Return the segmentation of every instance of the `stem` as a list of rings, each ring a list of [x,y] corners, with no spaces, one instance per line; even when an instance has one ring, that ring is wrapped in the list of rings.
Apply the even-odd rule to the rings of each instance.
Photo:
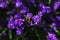
[[[9,36],[10,40],[12,40],[12,33],[10,29],[9,31]]]
[[[41,40],[38,33],[36,29],[35,30],[36,35],[38,38],[38,40]]]
[[[1,36],[7,29],[8,28],[5,28],[0,35]]]
[[[56,33],[60,35],[60,33],[57,29],[53,31],[57,32]],[[53,28],[52,25],[48,25],[52,28]]]
[[[18,40],[20,38],[16,36],[16,39],[14,40]]]
[[[39,33],[38,35],[37,31],[35,31],[36,35],[38,38],[40,40]]]
[[[53,30],[59,35],[60,35],[60,32],[57,30]]]
[[[51,2],[51,0],[49,0],[48,4],[52,3]]]

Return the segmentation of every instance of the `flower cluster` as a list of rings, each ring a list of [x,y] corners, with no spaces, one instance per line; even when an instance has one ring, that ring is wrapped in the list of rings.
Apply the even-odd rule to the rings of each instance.
[[[52,9],[51,8],[50,6],[46,6],[43,3],[40,3],[38,6],[39,6],[39,8],[41,8],[41,10],[39,10],[37,15],[33,15],[33,13],[29,11],[29,9],[23,3],[21,0],[19,1],[19,0],[16,0],[16,5],[15,6],[16,8],[21,8],[20,13],[18,13],[13,16],[10,16],[9,21],[8,21],[8,25],[7,25],[9,29],[14,29],[15,28],[19,29],[17,30],[17,34],[19,30],[22,32],[21,29],[24,29],[24,26],[23,26],[24,24],[23,23],[24,21],[28,21],[28,22],[30,25],[36,25],[41,22],[42,19],[42,17],[44,14],[47,14],[50,13]],[[25,18],[21,18],[21,15],[23,14]],[[55,29],[57,29],[55,28],[54,23],[51,24],[54,26],[53,28]],[[56,3],[55,3],[56,4]],[[55,5],[56,6],[56,5]],[[19,33],[20,33],[20,32]]]
[[[48,37],[47,35],[48,39],[49,40],[58,40],[55,34],[51,33],[48,33]]]
[[[20,14],[18,12],[16,15],[12,16],[7,20],[9,20],[8,23],[7,27],[10,29],[16,29],[14,28],[18,29],[16,30],[19,35],[20,33],[24,28],[24,24],[23,26],[24,19],[20,17]],[[19,30],[20,30],[20,31],[19,32]]]
[[[57,9],[58,9],[59,6],[60,6],[60,2],[56,2],[54,3],[54,6],[53,6],[54,8],[53,9],[50,6],[46,6],[44,3],[41,2],[40,4],[40,0],[39,2],[38,5],[36,5],[36,1],[35,0],[27,0],[27,3],[24,3],[24,0],[16,0],[16,2],[15,2],[15,6],[14,6],[15,8],[11,10],[9,10],[8,5],[10,3],[8,1],[6,1],[5,2],[3,0],[0,0],[0,8],[7,8],[8,12],[5,13],[10,17],[7,17],[8,21],[7,27],[8,29],[13,30],[13,29],[16,29],[16,33],[17,35],[21,35],[25,27],[24,22],[28,22],[28,24],[26,26],[29,24],[29,26],[34,26],[34,25],[37,25],[40,24],[41,27],[44,29],[46,29],[47,31],[50,29],[47,30],[47,28],[45,26],[49,26],[49,25],[52,25],[52,27],[54,30],[57,30],[57,25],[60,26],[60,25],[57,24],[57,23],[60,22],[60,16],[56,16],[56,15],[54,15],[54,13],[49,13],[53,11],[53,12],[56,12]],[[47,37],[48,37],[48,40],[58,40],[55,34],[52,33],[48,33],[48,36]],[[52,21],[51,24],[48,24],[50,22],[49,20],[51,19]],[[34,9],[34,8],[37,8],[37,9]],[[36,11],[36,14],[35,14],[35,11]],[[55,20],[55,19],[58,19],[58,20]],[[13,1],[12,3],[14,3]],[[52,16],[53,14],[54,16]],[[47,24],[46,22],[48,22]],[[10,0],[11,3],[11,0]],[[31,6],[31,9],[30,6]],[[56,18],[53,18],[56,17]],[[27,4],[27,3],[29,3]],[[33,7],[35,7],[33,8]],[[32,11],[34,11],[32,12]],[[51,18],[49,19],[49,18]],[[57,22],[57,21],[59,21]],[[5,9],[4,9],[5,10]],[[33,10],[34,9],[34,10]],[[31,11],[32,10],[32,11]],[[54,10],[54,11],[53,10]],[[49,21],[49,22],[48,21]]]
[[[4,9],[5,8],[6,8],[9,3],[8,1],[0,0],[0,7]]]

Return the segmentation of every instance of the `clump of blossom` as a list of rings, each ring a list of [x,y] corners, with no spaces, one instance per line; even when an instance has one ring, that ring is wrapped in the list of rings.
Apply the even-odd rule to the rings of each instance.
[[[58,40],[56,35],[52,33],[48,33],[47,37],[48,39],[49,40]]]
[[[19,13],[16,14],[16,15],[12,16],[10,18],[8,22],[8,25],[7,26],[11,30],[16,28],[17,30],[16,31],[18,31],[16,32],[18,36],[18,32],[20,34],[20,31],[22,31],[24,29],[24,25],[23,25],[24,19],[23,18],[22,19]],[[20,29],[18,30],[18,29]],[[21,30],[19,31],[19,30]]]

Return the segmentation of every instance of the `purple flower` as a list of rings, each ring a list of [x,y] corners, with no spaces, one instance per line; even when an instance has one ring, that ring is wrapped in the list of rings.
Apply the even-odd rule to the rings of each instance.
[[[32,19],[34,22],[34,24],[36,24],[40,22],[40,19],[38,15],[36,15],[32,17]]]
[[[24,19],[23,19],[19,18],[21,19],[16,19],[14,22],[15,25],[22,25],[24,21]]]
[[[39,6],[40,7],[43,9],[45,8],[45,5],[42,3],[40,3]]]
[[[7,6],[8,5],[4,2],[1,2],[0,5],[1,8],[6,8]]]
[[[43,13],[39,11],[38,14],[39,17],[43,16]]]
[[[22,30],[21,29],[17,29],[16,32],[17,35],[21,35],[22,34]]]
[[[32,13],[27,13],[26,18],[31,18],[32,17]]]
[[[28,0],[28,4],[29,3],[33,5],[35,4],[35,0]]]
[[[16,6],[17,8],[21,6],[23,3],[22,4],[21,0],[16,0]]]
[[[15,27],[13,23],[8,23],[8,25],[7,25],[9,29],[14,29]]]
[[[20,18],[21,15],[18,13],[15,15],[14,14],[14,19],[16,19]]]
[[[28,13],[29,9],[24,5],[22,5],[21,8],[22,10],[26,10]]]
[[[48,37],[47,35],[48,39],[49,40],[58,40],[55,34],[51,33],[48,33]]]
[[[55,12],[56,9],[57,11],[58,6],[59,8],[60,2],[55,2],[53,7]]]
[[[54,30],[56,30],[57,26],[55,22],[53,22],[52,25]]]
[[[23,9],[21,11],[20,9],[20,13],[24,14],[28,11],[24,9]]]
[[[13,29],[17,27],[18,27],[23,24],[24,20],[24,19],[20,17],[22,15],[19,14],[17,14],[12,17],[11,15],[10,18],[8,20],[8,25],[7,25],[9,29]],[[25,28],[20,28],[23,29]]]
[[[34,25],[31,20],[30,24],[31,26]]]
[[[19,28],[23,30],[25,28],[23,24],[18,26],[20,27]]]
[[[13,14],[13,12],[11,11],[9,11],[5,14]]]
[[[16,6],[17,8],[21,6],[23,4],[20,2],[16,2]]]
[[[60,16],[56,16],[57,19],[60,20]]]
[[[42,13],[46,13],[46,9],[42,9],[41,11]]]
[[[14,22],[13,21],[14,19],[11,15],[9,19],[8,18],[8,23]]]
[[[47,5],[46,10],[47,12],[45,13],[47,13],[51,12],[51,8],[48,6]]]

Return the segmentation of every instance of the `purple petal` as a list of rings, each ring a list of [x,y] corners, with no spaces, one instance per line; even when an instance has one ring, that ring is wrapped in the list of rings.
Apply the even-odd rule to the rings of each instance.
[[[48,39],[53,40],[58,40],[55,34],[51,33],[48,33],[48,37],[47,35]]]
[[[60,2],[55,2],[53,7],[55,12],[56,9],[57,10],[60,4]]]
[[[22,30],[18,29],[17,28],[16,33],[17,35],[21,35],[22,34]]]
[[[34,16],[33,15],[32,19],[34,22],[36,24],[41,21],[40,20],[40,19],[38,15]]]
[[[10,23],[7,25],[9,29],[14,29],[15,27],[13,23]]]

